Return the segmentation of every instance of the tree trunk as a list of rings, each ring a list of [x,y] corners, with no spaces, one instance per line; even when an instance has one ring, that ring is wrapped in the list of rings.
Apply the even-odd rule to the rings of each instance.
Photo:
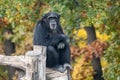
[[[92,63],[93,69],[95,74],[93,75],[94,79],[95,80],[104,80],[103,76],[101,75],[103,75],[102,70],[101,63],[100,62],[100,58],[99,57],[95,57],[94,53],[93,55]],[[85,27],[86,33],[87,31],[87,36],[88,44],[90,44],[94,41],[96,40],[96,34],[94,26],[93,25],[90,27]]]
[[[8,35],[12,34],[12,30],[8,29],[5,29],[4,32],[5,39],[4,42],[4,49],[5,55],[9,56],[13,53],[15,52],[15,44],[10,40],[12,39],[10,39],[5,36],[10,36]],[[8,66],[8,76],[9,80],[12,80],[12,78],[15,72],[15,69],[12,67]]]

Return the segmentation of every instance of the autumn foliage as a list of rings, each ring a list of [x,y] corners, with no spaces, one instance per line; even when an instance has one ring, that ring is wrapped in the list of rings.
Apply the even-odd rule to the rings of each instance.
[[[72,73],[73,79],[74,80],[74,79],[77,80],[81,79],[79,80],[84,80],[88,78],[91,80],[92,80],[92,76],[94,73],[92,69],[91,63],[90,63],[93,57],[93,55],[96,57],[101,57],[104,53],[104,51],[108,46],[107,42],[103,42],[99,40],[95,40],[95,41],[88,45],[84,47],[80,48],[76,46],[71,46],[70,50],[71,48],[71,56],[73,60],[75,57],[80,57],[81,55],[81,59],[76,59],[75,61],[76,65],[74,66],[73,75]]]
[[[102,42],[99,40],[95,40],[95,41],[91,43],[92,44],[85,46],[87,47],[80,48],[76,46],[72,46],[71,49],[71,57],[80,56],[82,54],[86,55],[85,56],[85,61],[88,61],[90,59],[91,61],[93,54],[97,57],[99,57],[103,55],[104,51],[108,46],[107,42]]]
[[[92,76],[94,75],[91,64],[91,60],[93,57],[93,55],[97,57],[101,57],[103,55],[101,62],[104,66],[102,66],[104,79],[107,80],[117,80],[118,77],[119,79],[120,73],[120,1],[118,0],[66,0],[1,0],[0,3],[0,53],[4,53],[3,48],[3,43],[4,39],[9,38],[13,39],[12,40],[16,45],[16,51],[14,55],[22,55],[27,51],[31,50],[32,49],[32,45],[33,29],[37,21],[43,14],[50,11],[54,11],[60,13],[61,15],[61,23],[65,34],[69,36],[71,40],[71,56],[73,60],[73,66],[74,68],[72,72],[72,80],[93,80]],[[85,31],[82,28],[86,26],[90,26],[92,24],[96,27],[96,32],[97,40],[92,43],[86,46],[87,42],[87,35]],[[3,35],[4,28],[8,28],[12,30],[14,34],[13,35],[6,33],[8,34]],[[0,67],[0,75],[7,79],[6,77],[7,72],[3,70],[4,69]],[[0,80],[4,79],[1,77],[0,78]],[[112,45],[109,46],[108,43]]]

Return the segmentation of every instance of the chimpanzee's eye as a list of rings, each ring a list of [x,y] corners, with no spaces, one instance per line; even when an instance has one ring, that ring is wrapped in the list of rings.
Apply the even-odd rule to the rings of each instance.
[[[48,17],[48,19],[57,19],[57,17]]]

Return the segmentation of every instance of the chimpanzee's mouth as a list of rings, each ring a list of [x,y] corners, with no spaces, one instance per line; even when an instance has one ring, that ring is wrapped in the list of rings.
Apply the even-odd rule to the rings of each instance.
[[[57,24],[51,24],[52,27],[55,28],[55,25]]]
[[[56,29],[56,24],[50,24],[50,28],[52,29]]]
[[[52,30],[56,29],[57,25],[56,21],[55,20],[51,20],[49,24],[50,25],[50,29],[52,29]]]

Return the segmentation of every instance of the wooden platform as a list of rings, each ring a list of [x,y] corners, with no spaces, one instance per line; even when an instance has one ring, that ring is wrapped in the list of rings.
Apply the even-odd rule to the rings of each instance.
[[[62,72],[55,71],[51,69],[47,68],[46,73],[47,80],[68,80],[67,73],[67,71],[64,72],[66,73],[60,73]]]

